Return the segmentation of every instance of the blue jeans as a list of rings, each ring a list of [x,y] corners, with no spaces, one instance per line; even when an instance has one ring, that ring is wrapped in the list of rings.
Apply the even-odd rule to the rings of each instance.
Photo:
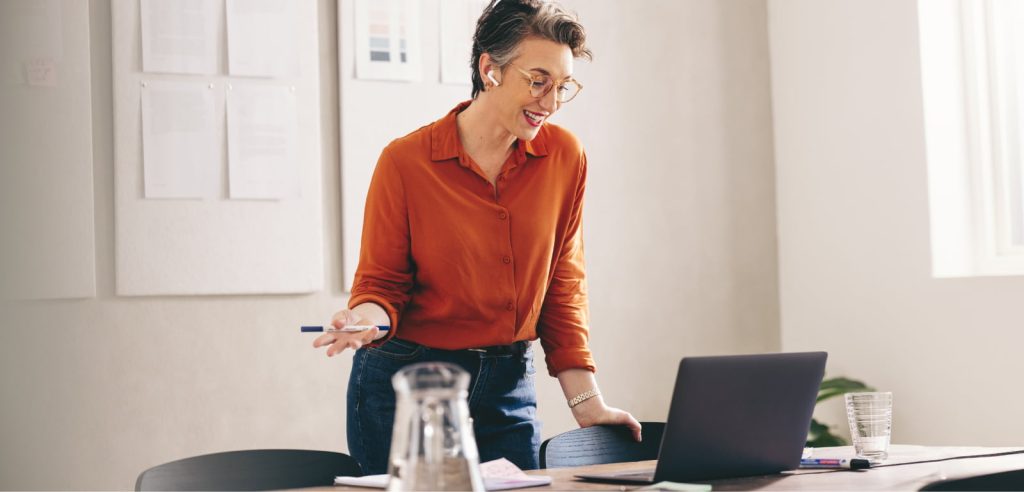
[[[460,366],[470,374],[468,402],[481,463],[503,457],[524,469],[537,469],[540,440],[540,423],[536,417],[536,397],[532,348],[528,348],[522,355],[493,355],[468,350],[452,351],[429,348],[409,341],[394,338],[375,348],[362,348],[356,351],[349,381],[347,399],[347,431],[349,451],[362,467],[365,474],[381,474],[387,471],[396,400],[391,377],[408,364],[430,361],[448,362]]]

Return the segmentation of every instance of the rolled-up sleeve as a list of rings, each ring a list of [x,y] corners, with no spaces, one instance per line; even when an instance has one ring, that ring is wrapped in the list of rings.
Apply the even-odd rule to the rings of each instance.
[[[545,296],[538,323],[538,334],[545,352],[547,366],[550,375],[555,376],[566,369],[579,368],[594,372],[596,368],[588,343],[589,337],[589,317],[582,228],[582,212],[587,168],[585,155],[581,154],[580,171],[563,242],[559,250],[551,282]]]
[[[405,190],[401,175],[392,158],[389,149],[385,148],[376,165],[368,192],[365,209],[359,260],[348,305],[352,308],[362,303],[371,302],[378,304],[388,313],[392,325],[387,338],[393,337],[400,327],[400,318],[404,307],[408,303],[412,286],[414,266],[410,256],[410,229]]]

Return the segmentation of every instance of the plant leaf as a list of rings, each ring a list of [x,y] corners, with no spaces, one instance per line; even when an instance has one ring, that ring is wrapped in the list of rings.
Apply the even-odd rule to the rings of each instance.
[[[805,446],[812,447],[844,446],[848,443],[842,437],[832,434],[829,426],[820,422],[812,418],[808,439]]]
[[[840,395],[850,392],[865,391],[875,391],[873,388],[860,381],[842,377],[837,377],[824,380],[821,384],[816,402],[819,402]]]
[[[848,444],[843,438],[829,433],[825,433],[812,440],[808,441],[806,444],[807,447],[821,447],[844,446]]]
[[[874,389],[861,381],[843,377],[836,377],[823,380],[818,391],[817,403],[850,392],[867,391],[874,391]],[[807,442],[807,447],[823,447],[847,445],[847,441],[843,438],[832,433],[831,427],[812,418],[809,430]]]
[[[828,426],[817,421],[817,419],[812,418],[810,424],[810,428],[809,432],[811,436],[816,436],[824,432],[828,432]]]
[[[830,378],[822,381],[820,388],[823,389],[842,388],[865,389],[871,389],[870,387],[861,381],[843,377],[836,377],[834,378]]]

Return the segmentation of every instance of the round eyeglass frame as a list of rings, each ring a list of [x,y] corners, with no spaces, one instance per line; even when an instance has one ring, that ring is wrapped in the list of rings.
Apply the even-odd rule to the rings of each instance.
[[[583,85],[578,81],[571,77],[562,80],[556,83],[552,80],[551,84],[539,94],[535,94],[533,83],[538,82],[543,82],[544,79],[552,79],[548,76],[542,75],[537,75],[523,69],[513,64],[509,64],[524,76],[530,84],[530,92],[533,97],[537,98],[541,98],[545,96],[558,85],[567,82],[575,84],[578,88],[573,95],[564,100],[560,99],[556,91],[556,101],[562,104],[567,103],[575,98],[583,89]]]

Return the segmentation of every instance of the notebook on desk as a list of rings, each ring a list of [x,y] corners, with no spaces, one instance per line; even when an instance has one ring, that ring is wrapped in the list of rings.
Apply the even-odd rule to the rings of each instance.
[[[575,477],[586,480],[615,483],[652,483],[664,481],[679,482],[769,474],[797,468],[805,445],[818,390],[823,377],[827,354],[823,352],[794,353],[684,358],[680,363],[669,413],[661,444],[656,469],[634,470],[608,474],[582,474]]]

